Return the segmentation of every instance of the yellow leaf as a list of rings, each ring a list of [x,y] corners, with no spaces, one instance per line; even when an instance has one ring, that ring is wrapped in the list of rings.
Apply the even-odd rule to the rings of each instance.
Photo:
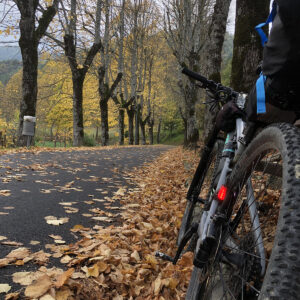
[[[162,282],[160,277],[159,277],[155,280],[154,285],[154,295],[158,296],[157,295],[159,294]]]
[[[174,290],[174,288],[175,290],[179,282],[178,280],[174,278],[170,278],[169,283],[169,287]]]
[[[105,262],[99,261],[97,264],[98,268],[100,273],[104,272],[107,268],[108,266]]]
[[[66,287],[63,287],[63,289],[56,292],[56,300],[65,300],[70,299],[69,297],[73,295],[72,291]]]
[[[154,269],[158,263],[156,259],[153,255],[147,255],[146,258],[146,262],[152,266]]]
[[[54,297],[49,294],[47,294],[43,296],[38,300],[55,300],[55,298],[52,298]]]
[[[11,286],[7,284],[0,284],[0,293],[7,293],[11,288]]]
[[[92,267],[88,268],[87,269],[87,277],[98,277],[99,275],[99,268],[97,264],[94,264]]]

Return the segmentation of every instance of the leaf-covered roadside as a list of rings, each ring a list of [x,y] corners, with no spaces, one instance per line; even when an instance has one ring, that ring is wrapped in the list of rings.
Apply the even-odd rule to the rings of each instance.
[[[126,209],[122,214],[124,221],[123,226],[119,227],[110,226],[104,229],[99,229],[97,233],[85,238],[70,249],[72,255],[78,257],[69,263],[69,267],[78,267],[83,260],[85,266],[80,270],[89,278],[72,285],[72,281],[67,282],[66,286],[70,287],[76,296],[76,292],[84,298],[93,299],[182,299],[187,286],[191,268],[191,253],[187,253],[176,266],[166,262],[158,261],[153,255],[155,251],[161,250],[168,254],[174,256],[176,249],[176,238],[185,203],[186,181],[191,174],[187,167],[196,158],[194,153],[177,148],[166,153],[153,163],[144,168],[137,170],[131,174],[132,180],[138,187],[120,198]],[[91,250],[87,251],[88,246]]]
[[[112,225],[105,228],[97,225],[92,228],[85,228],[78,224],[71,230],[81,235],[82,239],[75,244],[67,246],[63,245],[54,246],[50,251],[69,267],[65,272],[60,269],[41,267],[38,272],[27,274],[16,274],[14,280],[26,286],[24,293],[28,299],[36,298],[41,299],[112,299],[116,300],[123,299],[183,299],[187,287],[192,265],[192,253],[186,253],[176,266],[156,259],[154,255],[155,251],[160,250],[174,257],[176,250],[176,238],[185,204],[186,182],[192,173],[191,166],[195,166],[197,155],[193,152],[185,151],[180,148],[176,148],[166,153],[150,164],[129,174],[135,187],[127,192],[123,191],[116,193],[113,198],[120,199],[123,206],[122,219],[124,224],[119,227]],[[18,299],[16,294],[7,294],[5,299]]]

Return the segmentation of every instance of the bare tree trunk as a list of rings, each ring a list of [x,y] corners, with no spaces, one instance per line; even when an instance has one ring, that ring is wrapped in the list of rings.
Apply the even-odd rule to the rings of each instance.
[[[74,37],[73,35],[66,34],[64,37],[65,53],[68,59],[72,75],[73,89],[73,146],[79,146],[83,145],[84,132],[83,119],[83,110],[82,106],[83,102],[83,95],[82,93],[83,89],[83,85],[86,74],[94,58],[98,51],[102,46],[101,42],[94,43],[90,49],[86,57],[83,67],[79,68],[77,61],[76,54],[76,49]]]
[[[101,142],[102,146],[107,146],[109,137],[108,118],[108,102],[111,97],[113,97],[114,92],[121,80],[123,74],[119,72],[117,76],[111,86],[109,86],[108,72],[109,68],[109,42],[110,38],[109,34],[110,28],[110,0],[105,0],[105,25],[104,42],[104,46],[101,50],[101,54],[102,64],[98,69],[98,77],[99,87],[98,89],[100,98],[99,105],[100,103],[101,119]]]
[[[235,29],[234,44],[232,66],[231,85],[234,90],[248,93],[254,84],[257,78],[257,75],[255,71],[262,58],[262,48],[260,43],[260,39],[254,28],[258,24],[266,20],[269,10],[270,0],[253,0],[249,1],[245,0],[237,0],[236,7],[236,16]]]
[[[154,132],[153,127],[154,129],[154,123],[152,122],[147,123],[149,124],[148,132],[149,134],[149,144],[152,145],[154,144]]]
[[[26,140],[22,137],[23,123],[23,119],[25,115],[36,116],[37,87],[38,61],[38,47],[40,40],[44,35],[49,25],[57,11],[58,0],[54,0],[52,5],[47,8],[39,19],[37,29],[36,26],[36,13],[39,1],[30,0],[26,1],[19,0],[15,0],[21,15],[19,24],[20,30],[20,34],[19,45],[21,50],[23,65],[22,90],[22,98],[20,108],[18,138],[18,143],[21,147],[26,145]],[[34,140],[32,139],[32,144]]]
[[[179,107],[179,111],[184,125],[184,144],[185,146],[188,142],[187,141],[187,117],[185,116],[183,111],[181,107]]]
[[[128,127],[129,141],[129,145],[133,145],[134,143],[134,119],[135,111],[134,107],[130,106],[132,107],[127,108],[128,122]]]
[[[30,40],[28,46],[24,39],[21,43],[21,38],[19,44],[21,49],[23,64],[23,69],[22,92],[22,99],[20,105],[19,128],[19,142],[18,142],[20,146],[26,146],[26,137],[22,136],[23,121],[24,115],[35,116],[36,114],[36,110],[37,88],[37,76],[38,56],[38,52],[37,47]]]
[[[140,106],[137,102],[135,105],[135,128],[134,143],[135,145],[139,145],[139,129],[140,113]]]
[[[95,140],[98,141],[99,135],[99,129],[97,125],[96,130]]]
[[[101,101],[100,99],[100,105],[101,123],[101,145],[103,146],[107,146],[108,144],[109,139],[108,122],[108,101]]]
[[[194,87],[191,88],[192,92],[189,99],[189,103],[186,108],[187,112],[186,130],[186,141],[184,145],[184,146],[193,148],[196,147],[199,137],[199,132],[197,126],[196,114],[196,110],[195,106],[197,101],[198,95],[196,91],[193,91]]]
[[[124,109],[119,109],[118,121],[119,131],[119,145],[124,145],[124,120],[125,114]]]
[[[141,133],[142,145],[146,145],[146,131],[145,127],[148,122],[149,122],[150,117],[149,113],[143,121],[142,117],[140,117],[140,121]]]
[[[73,93],[73,145],[75,146],[79,146],[83,145],[84,132],[83,127],[83,86],[84,78],[85,76],[76,71],[75,75],[72,71]]]
[[[159,120],[157,132],[157,144],[161,143],[160,142],[161,127],[162,120],[160,118]]]
[[[141,143],[142,145],[146,145],[146,133],[145,126],[146,124],[142,122],[140,122],[141,132]]]
[[[206,74],[205,74],[208,78],[217,82],[221,82],[221,74],[220,74],[222,58],[222,49],[225,35],[226,31],[226,26],[231,0],[216,0],[213,13],[211,18],[211,22],[208,34],[208,43],[205,50],[206,55],[205,59],[206,65]],[[209,134],[212,130],[215,122],[214,121],[216,116],[218,112],[218,109],[210,110],[210,105],[206,105],[204,117],[204,131],[203,135],[205,140],[208,138]]]
[[[207,14],[205,10],[209,1],[187,0],[180,1],[170,0],[165,5],[166,10],[165,21],[165,30],[167,41],[175,56],[180,66],[186,66],[196,72],[198,72],[200,64],[199,65],[201,51],[203,47],[203,43],[201,39],[200,29],[204,24],[203,20]],[[183,97],[184,103],[183,101],[184,116],[186,119],[185,126],[186,137],[184,145],[188,147],[195,147],[199,137],[197,126],[195,111],[195,106],[198,99],[198,92],[194,85],[194,83],[187,79],[182,77],[181,73],[179,73],[178,84]]]

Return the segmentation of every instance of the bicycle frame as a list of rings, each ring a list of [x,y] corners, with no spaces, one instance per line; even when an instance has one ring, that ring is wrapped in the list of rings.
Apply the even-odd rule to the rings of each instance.
[[[243,151],[244,147],[240,141],[243,135],[245,124],[242,119],[238,118],[236,121],[236,127],[234,131],[228,133],[225,144],[223,152],[232,152],[234,155],[226,158],[222,170],[221,174],[218,181],[216,190],[218,191],[221,186],[225,184],[227,176],[231,171],[230,164],[234,159],[234,157],[239,150],[239,152]],[[254,197],[251,179],[249,178],[246,185],[247,193],[247,204],[252,224],[254,234],[257,241],[257,251],[259,255],[260,259],[261,269],[261,275],[263,275],[265,271],[266,267],[266,263],[265,254],[262,237],[259,219],[258,216],[256,202]],[[196,249],[198,250],[201,244],[210,236],[214,233],[215,222],[214,221],[217,210],[220,205],[219,199],[216,199],[213,192],[210,196],[209,203],[211,203],[209,210],[203,212],[200,223],[199,223],[197,232],[198,234],[198,239]],[[232,240],[227,240],[226,243],[231,243],[230,247],[238,249]],[[227,147],[234,144],[235,142],[237,146],[234,150],[234,147]]]

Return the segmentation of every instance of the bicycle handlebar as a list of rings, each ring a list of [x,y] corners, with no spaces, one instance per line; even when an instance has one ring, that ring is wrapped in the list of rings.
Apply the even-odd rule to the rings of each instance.
[[[219,83],[214,82],[213,80],[209,80],[203,76],[195,72],[188,69],[189,68],[184,67],[182,70],[182,73],[196,80],[201,82],[202,84],[201,88],[206,88],[208,89],[215,94],[222,93],[224,93],[232,97],[237,97],[239,93],[234,91],[229,87],[226,87],[222,85]]]
[[[182,73],[198,81],[199,81],[205,85],[208,85],[212,83],[213,82],[209,80],[203,76],[197,73],[186,68],[183,68],[182,71]]]

